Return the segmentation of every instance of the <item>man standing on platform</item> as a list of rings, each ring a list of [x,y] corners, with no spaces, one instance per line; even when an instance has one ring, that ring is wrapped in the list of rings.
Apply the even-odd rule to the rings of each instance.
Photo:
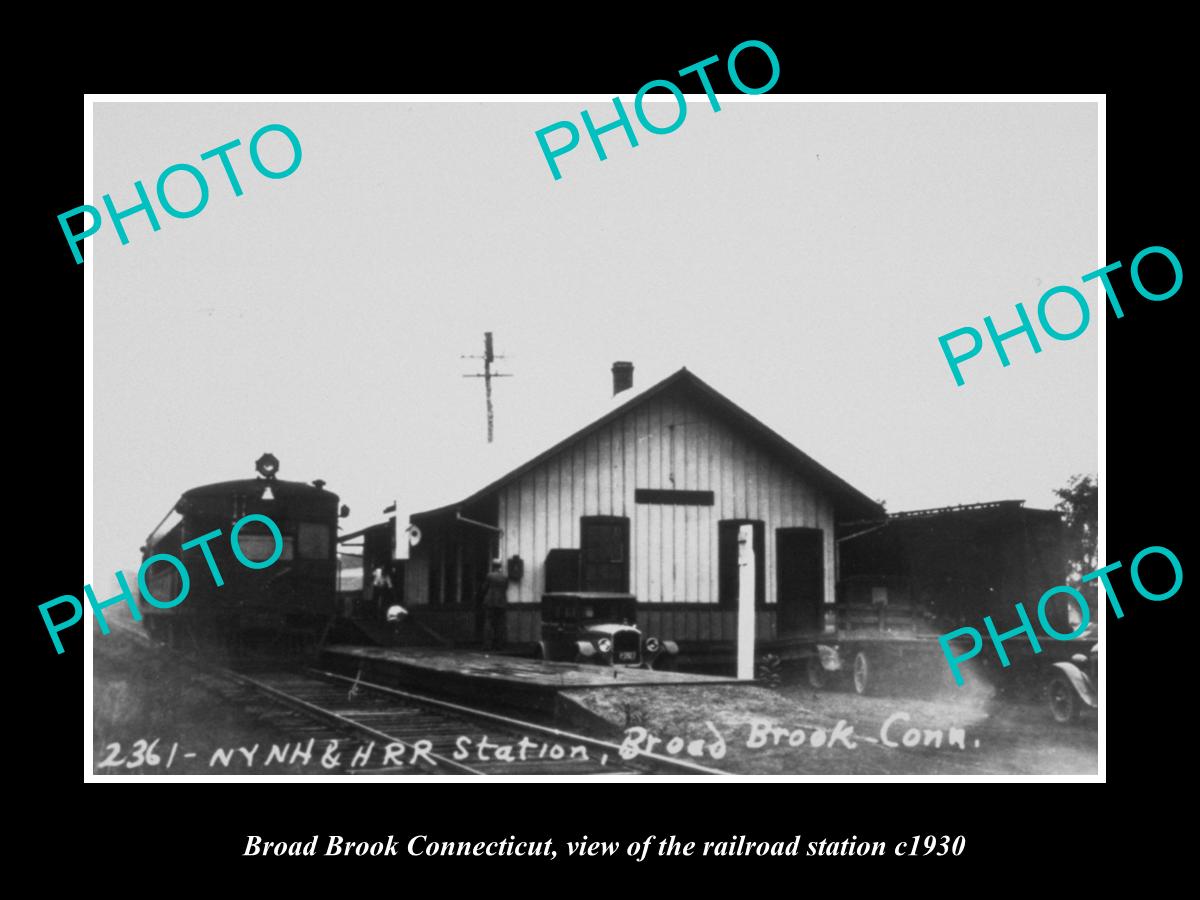
[[[507,604],[508,577],[503,568],[502,559],[492,559],[491,570],[486,577],[482,601],[484,617],[483,640],[483,650],[501,649],[505,641],[505,612]]]

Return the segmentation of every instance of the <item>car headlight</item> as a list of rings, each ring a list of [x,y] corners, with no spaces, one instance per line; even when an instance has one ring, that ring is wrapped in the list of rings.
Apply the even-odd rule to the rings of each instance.
[[[602,638],[597,641],[596,646],[600,653],[606,654],[610,652],[612,648],[612,643],[610,639],[606,638]]]
[[[659,651],[660,647],[660,641],[655,637],[651,637],[645,640],[645,650],[650,653],[655,653]]]

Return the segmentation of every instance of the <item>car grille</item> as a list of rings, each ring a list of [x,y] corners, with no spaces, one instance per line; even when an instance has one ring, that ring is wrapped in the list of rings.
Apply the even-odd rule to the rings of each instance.
[[[640,636],[637,632],[629,631],[627,632],[617,632],[613,637],[613,660],[618,663],[638,663],[640,655]]]

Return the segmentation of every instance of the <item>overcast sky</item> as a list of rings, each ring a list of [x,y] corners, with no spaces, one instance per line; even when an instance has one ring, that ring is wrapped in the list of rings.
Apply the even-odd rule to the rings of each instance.
[[[1070,475],[1097,469],[1096,318],[1083,337],[1065,344],[1045,339],[1036,357],[1022,337],[1007,343],[1014,364],[1004,370],[990,350],[964,365],[966,387],[955,387],[937,336],[993,315],[1001,329],[1016,326],[1015,302],[1035,314],[1041,292],[1098,268],[1095,104],[838,104],[727,102],[714,114],[701,94],[678,131],[629,146],[619,130],[603,136],[609,159],[599,163],[587,140],[559,161],[564,178],[554,181],[534,139],[535,130],[589,108],[598,124],[610,120],[604,103],[96,104],[94,116],[95,198],[110,192],[118,210],[135,204],[134,179],[152,190],[159,173],[172,163],[192,162],[209,175],[209,206],[191,220],[168,218],[154,234],[141,214],[125,220],[131,243],[121,246],[109,221],[86,245],[95,267],[95,582],[102,585],[117,567],[137,568],[139,545],[182,491],[202,483],[253,476],[253,461],[266,450],[279,456],[284,479],[324,478],[352,509],[347,531],[373,523],[394,498],[403,514],[456,500],[487,480],[474,474],[485,440],[483,384],[463,378],[489,329],[512,377],[495,383],[499,451],[519,456],[545,448],[607,407],[613,360],[632,360],[639,389],[685,366],[860,490],[896,510],[1014,498],[1045,508]],[[293,129],[303,145],[302,165],[287,179],[267,180],[252,169],[245,146],[258,127],[279,121]],[[230,154],[245,193],[235,199],[216,161],[200,162],[200,153],[236,138],[244,145]],[[290,157],[284,139],[273,134],[262,145],[267,164],[280,169]],[[182,209],[192,205],[186,176],[172,177],[170,195]],[[1051,319],[1067,331],[1079,320],[1065,303]],[[1097,311],[1095,282],[1083,292]]]

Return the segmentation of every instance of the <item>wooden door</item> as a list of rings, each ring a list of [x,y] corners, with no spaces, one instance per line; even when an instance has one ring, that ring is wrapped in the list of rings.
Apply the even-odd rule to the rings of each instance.
[[[824,596],[824,542],[822,530],[810,528],[786,528],[777,530],[777,544],[776,557],[777,575],[778,633],[781,637],[791,633],[820,631]]]

